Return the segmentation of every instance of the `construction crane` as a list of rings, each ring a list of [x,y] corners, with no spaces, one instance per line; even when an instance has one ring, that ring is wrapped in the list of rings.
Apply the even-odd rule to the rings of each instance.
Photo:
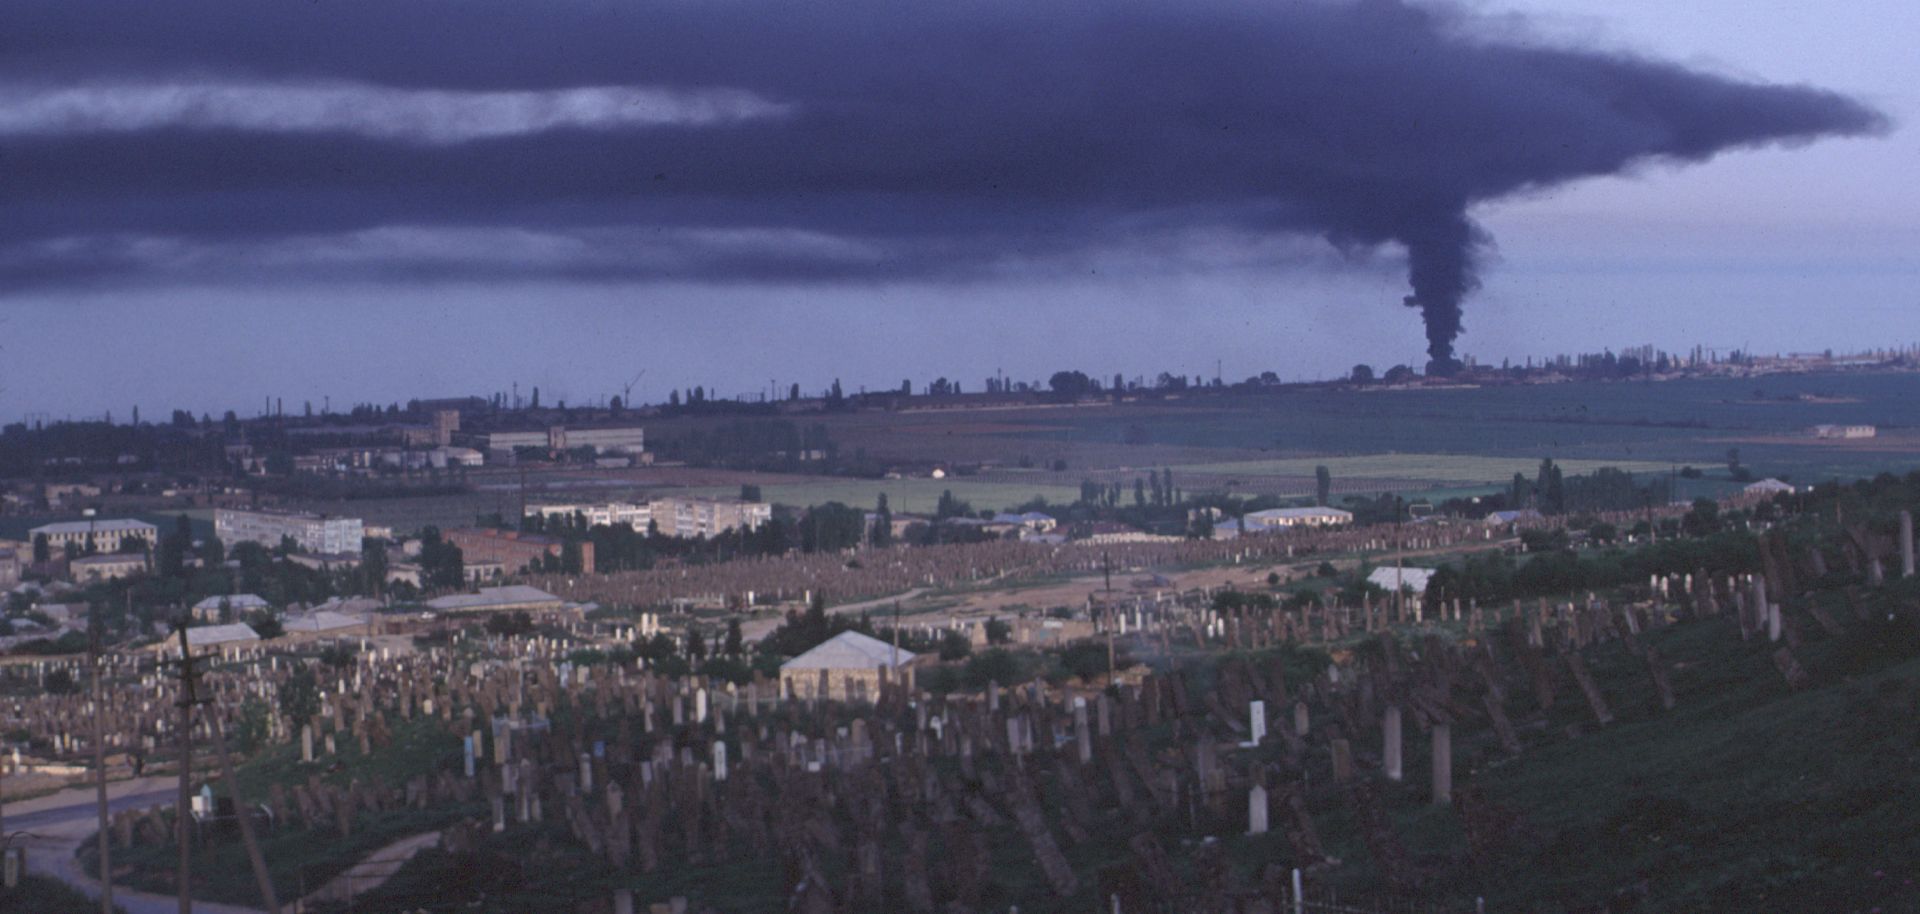
[[[624,385],[622,399],[622,406],[631,407],[631,392],[634,387],[645,375],[647,369],[642,369],[633,379]]]

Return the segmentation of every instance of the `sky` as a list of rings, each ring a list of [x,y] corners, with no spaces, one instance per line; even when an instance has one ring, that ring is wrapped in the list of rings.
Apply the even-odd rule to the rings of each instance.
[[[851,389],[1004,374],[1035,381],[1069,366],[1095,374],[1330,377],[1357,363],[1423,365],[1438,351],[1489,360],[1638,344],[1800,351],[1920,341],[1920,146],[1908,126],[1920,111],[1915,4],[1869,0],[1823,9],[1800,3],[1519,2],[1412,8],[1396,2],[1267,4],[945,4],[938,9],[856,1],[804,16],[765,3],[301,3],[238,16],[231,5],[187,1],[148,21],[145,4],[74,5],[26,0],[0,8],[0,33],[30,36],[0,67],[0,419],[258,410],[265,396],[314,407],[541,387],[544,400],[597,401],[633,382],[637,400],[698,384],[728,396],[842,381]]]

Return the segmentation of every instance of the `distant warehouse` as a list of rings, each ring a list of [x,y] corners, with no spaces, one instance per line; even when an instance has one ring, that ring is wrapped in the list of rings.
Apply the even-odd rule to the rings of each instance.
[[[552,612],[565,608],[566,602],[562,598],[527,585],[511,585],[502,587],[480,588],[477,593],[449,595],[428,601],[426,605],[435,612],[445,614],[488,612]]]
[[[322,554],[359,553],[362,548],[364,525],[361,519],[329,516],[302,512],[228,509],[222,508],[215,511],[215,533],[224,543],[255,542],[271,547],[278,546],[284,537],[290,537],[302,551]]]
[[[1244,533],[1255,533],[1300,527],[1323,527],[1350,524],[1353,520],[1352,512],[1326,507],[1305,507],[1301,508],[1281,508],[1250,512],[1244,517]]]
[[[560,452],[582,447],[592,447],[596,453],[641,454],[645,449],[644,429],[638,426],[582,427],[553,426],[545,429],[491,431],[470,436],[474,446],[491,453],[508,455],[518,448],[532,448]]]
[[[1877,427],[1872,425],[1855,425],[1821,424],[1808,428],[1808,434],[1812,437],[1820,439],[1841,439],[1872,438],[1877,436]]]

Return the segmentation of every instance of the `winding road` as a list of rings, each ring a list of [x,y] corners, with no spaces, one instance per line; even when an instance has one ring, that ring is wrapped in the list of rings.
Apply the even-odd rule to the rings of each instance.
[[[27,849],[28,871],[57,878],[93,898],[100,896],[100,884],[83,872],[74,854],[79,845],[93,835],[97,821],[95,788],[88,787],[63,790],[48,796],[5,803],[4,829]],[[108,784],[110,812],[168,804],[177,796],[174,782],[165,778],[142,778]],[[116,885],[114,892],[115,903],[129,914],[178,914],[178,898],[145,893]],[[256,909],[195,900],[191,909],[202,914],[264,914]]]

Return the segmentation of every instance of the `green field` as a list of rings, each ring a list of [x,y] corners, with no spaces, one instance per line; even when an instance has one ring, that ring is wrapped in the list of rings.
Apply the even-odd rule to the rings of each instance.
[[[951,491],[955,497],[971,504],[975,511],[1008,509],[1039,497],[1061,504],[1071,503],[1079,498],[1079,488],[1040,483],[1024,484],[997,482],[976,482],[961,477],[941,480],[923,478],[890,480],[827,479],[814,482],[762,486],[762,498],[770,503],[804,507],[835,501],[871,511],[881,493],[887,494],[890,510],[897,513],[933,513],[943,492]],[[689,494],[717,496],[738,496],[739,488],[697,487],[681,490]]]
[[[1539,470],[1540,458],[1480,456],[1431,453],[1380,454],[1382,455],[1279,459],[1187,465],[1175,468],[1180,471],[1226,475],[1311,477],[1323,464],[1336,479],[1363,478],[1458,483],[1506,483],[1516,472],[1530,478]],[[1669,472],[1670,463],[1628,460],[1573,459],[1555,461],[1566,474],[1588,474],[1605,466],[1629,472]]]

